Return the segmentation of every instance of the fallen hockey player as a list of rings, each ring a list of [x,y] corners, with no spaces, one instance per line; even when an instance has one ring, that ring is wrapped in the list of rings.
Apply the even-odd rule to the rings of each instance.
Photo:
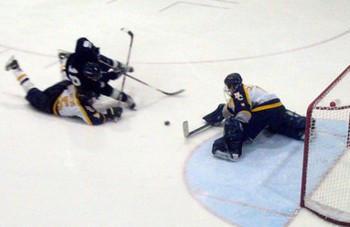
[[[91,105],[92,101],[82,97],[79,93],[76,88],[69,80],[65,80],[55,84],[55,85],[49,87],[43,91],[39,90],[31,81],[25,72],[20,67],[17,60],[11,57],[5,65],[5,71],[12,71],[20,84],[26,92],[26,99],[33,107],[42,112],[59,116],[76,117],[81,118],[86,123],[90,125],[100,125],[106,122],[106,120],[114,120],[121,117],[122,111],[122,107],[111,107],[106,109],[104,113],[99,112]],[[83,71],[91,76],[91,74],[97,74],[94,76],[99,76],[100,71],[95,71],[95,68],[87,67]]]
[[[224,119],[224,136],[214,141],[212,148],[212,152],[215,157],[231,161],[236,161],[242,154],[242,146],[244,141],[252,141],[265,129],[273,133],[277,133],[299,140],[303,139],[305,130],[306,118],[286,109],[278,97],[274,94],[269,93],[257,86],[250,86],[243,84],[243,80],[239,73],[232,73],[227,76],[224,81],[226,87],[225,89],[230,98],[227,104],[220,104],[216,110],[202,118],[211,125],[219,125]]]

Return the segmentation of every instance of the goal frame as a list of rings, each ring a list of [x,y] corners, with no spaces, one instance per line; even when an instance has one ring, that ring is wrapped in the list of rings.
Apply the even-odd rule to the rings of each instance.
[[[300,206],[307,209],[313,213],[317,215],[323,219],[332,223],[340,225],[350,226],[350,222],[346,221],[346,222],[334,219],[334,218],[326,216],[316,211],[311,208],[306,206],[305,201],[306,189],[307,173],[308,163],[309,143],[311,130],[312,122],[311,118],[313,110],[316,106],[322,99],[324,97],[350,72],[350,64],[337,78],[333,80],[333,81],[314,101],[308,106],[306,116],[306,126],[305,130],[304,149],[302,168],[301,190],[300,199]],[[350,138],[350,130],[349,128],[347,138],[347,144],[346,148],[350,146],[349,142]],[[344,106],[346,107],[332,108],[333,109],[337,109],[350,108],[350,106]],[[350,115],[349,117],[349,125],[350,123]],[[329,106],[324,108],[330,108]]]

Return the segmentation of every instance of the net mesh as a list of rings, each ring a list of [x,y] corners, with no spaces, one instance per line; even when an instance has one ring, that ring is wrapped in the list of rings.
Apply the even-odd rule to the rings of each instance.
[[[307,116],[309,125],[306,130],[303,178],[302,204],[306,207],[326,218],[344,223],[350,223],[350,146],[349,142],[350,126],[350,65],[309,107]]]

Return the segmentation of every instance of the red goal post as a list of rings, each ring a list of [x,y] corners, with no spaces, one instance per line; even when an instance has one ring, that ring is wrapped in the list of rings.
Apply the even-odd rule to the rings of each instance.
[[[302,178],[300,206],[308,209],[323,218],[333,223],[350,226],[350,132],[350,65],[308,106],[304,146],[304,152]]]

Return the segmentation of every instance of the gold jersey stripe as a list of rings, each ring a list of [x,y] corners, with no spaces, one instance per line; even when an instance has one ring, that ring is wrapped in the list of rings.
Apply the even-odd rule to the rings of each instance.
[[[90,125],[94,125],[93,124],[90,119],[88,115],[85,110],[81,104],[79,99],[76,97],[75,96],[76,102],[77,104],[80,109],[84,115],[86,120],[88,121],[86,122]]]
[[[59,114],[57,110],[57,104],[59,100],[60,96],[58,96],[55,101],[53,107],[52,105],[52,110],[54,115],[58,116]]]
[[[283,104],[280,102],[276,102],[278,103],[269,104],[257,107],[252,109],[252,112],[256,112],[268,109],[270,109],[282,106]]]

